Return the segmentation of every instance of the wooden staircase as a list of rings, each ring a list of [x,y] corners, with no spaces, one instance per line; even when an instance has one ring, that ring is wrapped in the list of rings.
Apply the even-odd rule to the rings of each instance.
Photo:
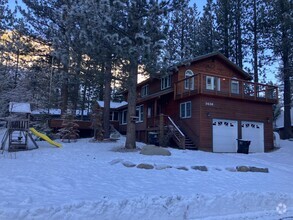
[[[167,125],[168,131],[172,132],[172,138],[179,148],[186,149],[190,149],[197,150],[197,148],[191,139],[185,134],[183,132],[168,115]]]

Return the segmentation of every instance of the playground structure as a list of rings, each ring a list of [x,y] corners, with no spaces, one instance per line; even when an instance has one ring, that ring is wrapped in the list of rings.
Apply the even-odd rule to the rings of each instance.
[[[15,151],[26,150],[34,149],[38,148],[38,146],[34,139],[29,131],[29,119],[8,119],[7,122],[7,129],[3,137],[1,144],[1,150],[4,151],[6,146],[6,143],[8,143],[8,147],[7,150],[11,152]],[[31,138],[30,139],[34,145],[34,148],[30,148],[28,144],[28,138]]]
[[[12,113],[12,117],[5,119],[7,129],[5,133],[1,142],[1,146],[2,154],[6,149],[6,145],[8,151],[12,152],[24,150],[29,150],[36,149],[39,147],[33,138],[32,134],[40,138],[57,147],[61,147],[61,144],[57,143],[52,140],[46,135],[39,132],[34,129],[29,127],[30,121],[30,103],[10,103],[9,108],[10,113]],[[29,146],[29,138],[33,144],[33,146]]]

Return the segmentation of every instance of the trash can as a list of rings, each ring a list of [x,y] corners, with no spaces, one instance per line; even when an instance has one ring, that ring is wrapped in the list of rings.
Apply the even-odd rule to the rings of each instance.
[[[251,141],[239,139],[237,139],[238,143],[238,148],[237,153],[239,153],[248,154],[249,152],[249,148]]]
[[[158,133],[156,132],[149,132],[148,135],[148,140],[149,144],[158,145],[158,141],[159,143],[158,138]]]

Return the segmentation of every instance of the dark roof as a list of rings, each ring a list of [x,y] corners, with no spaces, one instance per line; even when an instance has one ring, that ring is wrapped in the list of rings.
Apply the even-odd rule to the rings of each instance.
[[[207,54],[195,57],[196,58],[189,59],[178,63],[171,67],[171,69],[176,69],[181,66],[184,66],[192,64],[192,63],[200,61],[206,59],[214,57],[216,57],[224,61],[232,68],[243,75],[246,79],[251,80],[252,78],[252,76],[242,69],[237,65],[231,61],[221,53],[219,52],[213,52],[208,54]]]

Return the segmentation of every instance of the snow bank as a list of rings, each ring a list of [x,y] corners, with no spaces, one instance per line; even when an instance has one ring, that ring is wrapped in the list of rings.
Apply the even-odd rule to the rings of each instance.
[[[287,195],[277,194],[272,193],[268,194],[246,193],[227,194],[207,195],[199,194],[188,197],[180,196],[171,196],[149,197],[142,196],[137,198],[125,199],[119,200],[106,197],[100,200],[94,202],[90,201],[74,202],[59,206],[40,207],[36,208],[15,210],[10,210],[0,211],[0,218],[3,219],[86,219],[110,219],[130,220],[145,219],[162,220],[195,219],[255,219],[259,217],[263,219],[276,219],[276,217],[281,217],[282,214],[276,211],[277,204],[284,204],[293,205],[293,199]],[[290,210],[286,210],[286,214],[293,213],[291,208]]]

